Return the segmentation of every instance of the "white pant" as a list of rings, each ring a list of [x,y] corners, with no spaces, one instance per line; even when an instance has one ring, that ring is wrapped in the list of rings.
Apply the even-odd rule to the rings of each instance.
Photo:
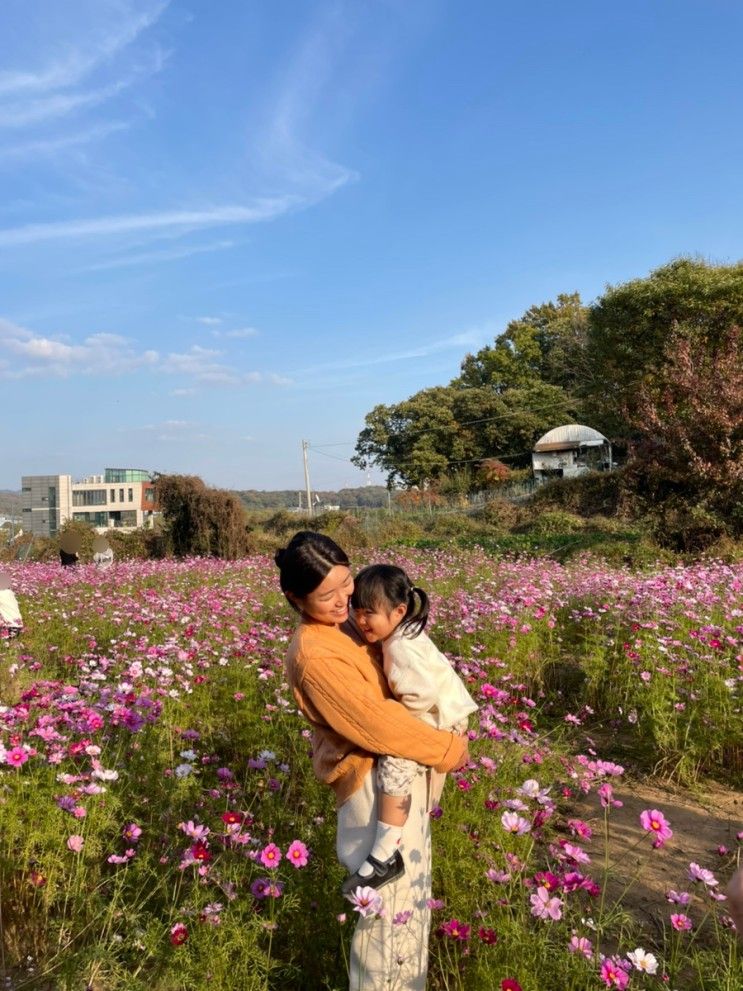
[[[405,874],[379,891],[384,904],[384,918],[359,918],[351,945],[349,991],[425,991],[428,960],[428,941],[430,925],[430,910],[426,904],[431,895],[431,855],[429,806],[431,772],[417,775],[412,782],[410,814],[403,830],[401,850],[405,865]],[[357,870],[372,847],[377,824],[377,796],[376,773],[373,769],[365,778],[362,786],[338,810],[337,835],[337,856],[350,873]],[[395,924],[394,919],[404,912],[412,912],[408,922]]]

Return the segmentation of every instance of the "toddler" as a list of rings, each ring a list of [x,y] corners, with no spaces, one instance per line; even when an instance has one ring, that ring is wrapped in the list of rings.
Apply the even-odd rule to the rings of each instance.
[[[21,633],[23,626],[23,622],[16,598],[11,588],[10,575],[5,572],[0,572],[0,638],[9,639]]]
[[[477,710],[477,706],[448,660],[423,631],[428,618],[429,607],[427,593],[414,585],[403,570],[395,566],[380,564],[364,568],[356,577],[352,603],[355,622],[368,643],[381,643],[384,672],[394,696],[413,713],[433,727],[460,733],[466,732],[468,716]],[[377,764],[377,782],[379,794],[378,821],[374,843],[364,863],[343,884],[343,894],[348,895],[358,887],[368,885],[377,889],[401,876],[406,870],[398,847],[410,808],[410,786],[416,775],[426,769],[412,760],[382,755]]]

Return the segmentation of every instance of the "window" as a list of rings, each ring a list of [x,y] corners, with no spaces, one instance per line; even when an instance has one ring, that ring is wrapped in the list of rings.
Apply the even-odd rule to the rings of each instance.
[[[72,496],[72,502],[73,506],[94,506],[106,504],[106,493],[105,489],[100,489],[96,490],[91,490],[73,491]]]
[[[149,503],[154,503],[155,499],[155,492],[154,487],[150,486],[143,488],[143,501]]]
[[[129,502],[133,502],[133,489],[129,487],[128,492],[128,500]]]
[[[110,500],[112,503],[116,501],[115,498],[115,489],[111,487],[110,492]]]
[[[124,502],[124,489],[120,487],[119,492],[119,500],[120,502]]]
[[[22,492],[31,492],[31,486],[23,486],[22,488]]]

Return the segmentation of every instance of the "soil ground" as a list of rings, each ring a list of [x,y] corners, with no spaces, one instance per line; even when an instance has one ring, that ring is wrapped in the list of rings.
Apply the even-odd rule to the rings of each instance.
[[[614,796],[625,804],[621,808],[611,810],[609,852],[613,876],[608,887],[609,900],[618,897],[633,877],[637,878],[623,897],[623,905],[633,915],[652,922],[659,932],[661,918],[667,920],[671,911],[687,911],[694,920],[699,921],[701,901],[695,895],[688,910],[670,906],[664,895],[669,889],[694,892],[700,889],[688,879],[688,863],[694,862],[714,872],[723,891],[734,870],[741,845],[735,835],[743,829],[743,793],[710,782],[693,794],[686,790],[646,781],[642,783],[627,781],[624,787],[615,788]],[[586,848],[593,849],[593,874],[598,879],[602,846],[603,812],[598,797],[594,795],[577,803],[574,810],[594,828],[594,839]],[[649,838],[640,827],[640,813],[646,809],[658,809],[668,819],[674,835],[661,849],[653,850]],[[718,847],[726,847],[730,853],[720,855]],[[641,833],[645,838],[638,844]]]

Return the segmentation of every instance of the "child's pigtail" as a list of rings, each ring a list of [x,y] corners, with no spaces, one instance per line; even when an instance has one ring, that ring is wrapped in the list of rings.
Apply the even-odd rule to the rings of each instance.
[[[415,638],[423,631],[427,623],[429,615],[429,599],[425,591],[411,583],[408,590],[408,606],[406,614],[400,625],[402,634],[409,638]]]

